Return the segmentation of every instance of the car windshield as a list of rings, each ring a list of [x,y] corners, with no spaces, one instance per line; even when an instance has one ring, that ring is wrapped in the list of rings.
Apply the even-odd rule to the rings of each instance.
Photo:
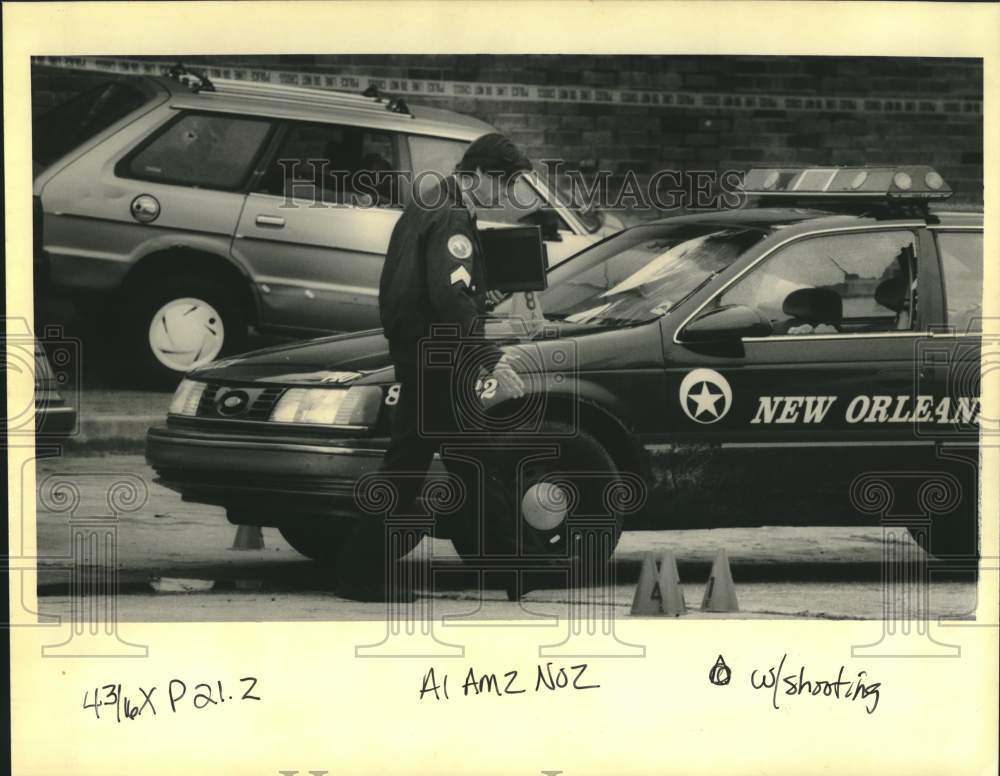
[[[586,324],[617,325],[643,322],[664,315],[768,234],[765,230],[713,224],[641,225],[621,233],[585,251],[549,274],[550,288],[541,295],[541,306],[547,318]]]
[[[151,98],[135,85],[119,81],[108,81],[72,98],[44,114],[33,122],[32,139],[32,157],[37,166],[45,167],[55,161],[147,102]]]

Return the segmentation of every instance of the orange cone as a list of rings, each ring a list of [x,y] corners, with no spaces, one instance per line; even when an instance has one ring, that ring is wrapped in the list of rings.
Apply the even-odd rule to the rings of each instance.
[[[631,611],[631,615],[644,616],[654,616],[662,614],[662,597],[659,580],[659,573],[652,554],[647,553],[643,561],[638,584],[635,593]]]
[[[701,611],[718,612],[738,612],[739,608],[734,584],[727,555],[724,549],[720,549],[712,568],[705,591],[701,607]]]
[[[264,543],[261,526],[257,526],[239,525],[231,549],[234,550],[257,550],[264,549]]]
[[[680,616],[686,613],[686,604],[680,582],[676,560],[672,551],[665,551],[661,557],[660,563],[659,586],[661,597],[661,613],[670,616]]]

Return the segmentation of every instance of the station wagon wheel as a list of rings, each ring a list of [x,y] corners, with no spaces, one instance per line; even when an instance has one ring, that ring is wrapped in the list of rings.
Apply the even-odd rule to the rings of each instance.
[[[209,302],[193,296],[167,300],[153,315],[149,328],[148,339],[153,354],[163,365],[177,372],[185,372],[192,368],[209,362],[217,357],[221,351],[225,338],[225,325],[221,315]]]
[[[575,579],[585,583],[597,566],[609,560],[620,537],[624,513],[614,507],[614,498],[608,498],[609,488],[613,489],[619,473],[614,461],[600,442],[585,431],[573,431],[563,424],[548,421],[539,434],[530,436],[530,442],[558,446],[558,456],[531,456],[519,462],[508,459],[501,468],[503,472],[521,471],[515,482],[494,480],[487,496],[487,514],[482,517],[463,515],[449,522],[449,535],[459,555],[470,565],[499,569],[510,568],[535,569],[554,585],[565,584],[565,572],[576,563]],[[546,567],[558,571],[560,582],[555,573],[543,574]]]
[[[127,333],[139,382],[172,388],[187,371],[206,364],[222,355],[240,351],[246,338],[247,317],[233,290],[211,276],[189,276],[173,278],[155,277],[139,289],[127,310]]]

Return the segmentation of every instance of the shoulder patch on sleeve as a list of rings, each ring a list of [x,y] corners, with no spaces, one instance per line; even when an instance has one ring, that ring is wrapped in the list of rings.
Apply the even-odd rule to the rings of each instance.
[[[473,252],[473,248],[471,240],[465,234],[454,234],[447,240],[447,246],[450,254],[457,259],[464,260],[470,258]]]

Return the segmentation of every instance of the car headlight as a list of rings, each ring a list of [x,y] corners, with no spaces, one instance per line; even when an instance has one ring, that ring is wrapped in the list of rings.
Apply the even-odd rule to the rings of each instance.
[[[168,411],[170,414],[192,416],[196,415],[197,409],[201,398],[206,386],[204,382],[190,380],[185,377],[178,386],[173,397]]]
[[[320,424],[340,426],[357,426],[372,425],[376,421],[382,397],[381,389],[376,386],[355,386],[348,389],[338,388],[294,388],[286,390],[271,413],[270,419],[276,422],[305,424]]]

